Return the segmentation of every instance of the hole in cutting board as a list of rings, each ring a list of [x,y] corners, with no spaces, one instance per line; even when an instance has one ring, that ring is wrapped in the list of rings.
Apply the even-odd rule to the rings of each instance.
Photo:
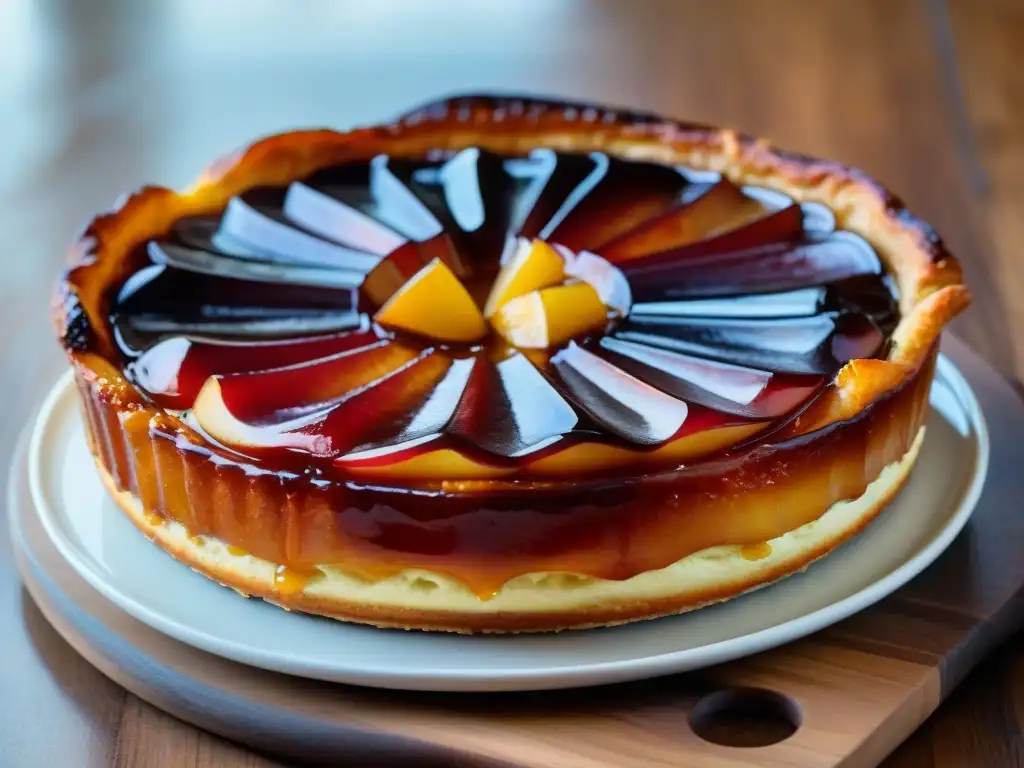
[[[783,741],[793,735],[800,726],[802,718],[799,707],[792,699],[772,690],[753,688],[731,688],[713,692],[698,700],[690,714],[690,725],[695,734],[706,741],[723,746],[736,747],[763,747]]]

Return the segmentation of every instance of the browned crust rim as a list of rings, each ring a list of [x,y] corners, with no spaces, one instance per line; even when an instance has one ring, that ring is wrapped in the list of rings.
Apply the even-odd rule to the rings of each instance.
[[[286,597],[275,590],[272,581],[239,574],[202,558],[202,549],[189,541],[185,544],[170,541],[163,533],[162,524],[153,522],[140,513],[137,497],[129,504],[130,493],[118,490],[115,481],[98,461],[97,468],[103,483],[122,511],[145,536],[178,561],[207,577],[246,596],[259,598],[283,608],[384,629],[413,629],[463,634],[543,632],[612,626],[685,613],[767,586],[806,568],[864,530],[899,493],[910,477],[912,466],[873,504],[841,531],[750,577],[719,581],[712,587],[700,590],[686,589],[666,597],[605,601],[598,607],[591,605],[558,612],[537,611],[464,612],[423,607],[415,609],[305,595],[300,592]]]

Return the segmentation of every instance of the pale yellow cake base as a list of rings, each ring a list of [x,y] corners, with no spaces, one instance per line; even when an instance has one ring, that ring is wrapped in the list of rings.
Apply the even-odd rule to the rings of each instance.
[[[763,558],[753,559],[740,546],[718,546],[690,555],[665,568],[617,581],[560,573],[527,574],[507,582],[492,599],[481,600],[455,579],[426,570],[408,570],[379,582],[369,582],[346,573],[338,566],[322,566],[318,574],[297,591],[283,591],[274,583],[277,565],[256,556],[232,554],[225,543],[212,537],[192,537],[184,527],[171,520],[159,522],[145,513],[137,496],[116,489],[107,471],[99,467],[105,484],[134,524],[161,548],[199,572],[243,594],[261,597],[283,607],[376,626],[463,632],[548,631],[616,624],[683,612],[735,596],[801,570],[864,528],[889,502],[905,482],[918,455],[925,434],[922,427],[905,457],[887,466],[859,498],[835,504],[818,519],[768,542]]]

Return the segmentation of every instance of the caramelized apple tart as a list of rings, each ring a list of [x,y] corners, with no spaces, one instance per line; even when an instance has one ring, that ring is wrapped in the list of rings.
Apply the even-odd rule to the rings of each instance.
[[[87,227],[60,285],[55,314],[84,408],[90,448],[112,496],[142,532],[170,554],[224,585],[293,609],[374,625],[459,631],[529,631],[596,626],[677,613],[740,594],[801,569],[852,536],[881,511],[905,481],[921,444],[938,341],[943,326],[970,301],[957,263],[931,229],[870,178],[845,166],[785,153],[735,132],[595,106],[517,98],[463,97],[428,105],[387,125],[350,131],[300,131],[267,138],[213,165],[189,191],[146,187]]]

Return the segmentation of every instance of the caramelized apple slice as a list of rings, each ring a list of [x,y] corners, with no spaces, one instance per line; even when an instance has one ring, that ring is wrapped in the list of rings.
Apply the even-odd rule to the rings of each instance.
[[[359,286],[364,275],[357,271],[285,264],[274,262],[263,262],[193,249],[174,244],[151,241],[147,247],[148,256],[156,264],[165,264],[175,268],[208,275],[257,282],[304,285],[331,288],[351,289]]]
[[[857,359],[871,359],[885,350],[886,338],[874,324],[866,317],[854,314],[840,313],[836,319],[836,330],[831,340],[830,352],[838,367]]]
[[[163,264],[158,264],[141,269],[128,278],[117,294],[114,304],[119,311],[158,311],[181,308],[187,311],[189,307],[249,307],[270,309],[281,308],[300,308],[349,309],[355,307],[355,290],[343,287],[325,287],[290,283],[276,284],[192,272]],[[202,313],[210,318],[219,315],[216,310],[210,309]]]
[[[427,240],[438,234],[444,229],[437,218],[406,183],[412,172],[412,167],[399,161],[380,154],[372,160],[370,165],[369,188],[377,218],[414,240]]]
[[[533,291],[561,283],[565,275],[565,261],[560,253],[545,242],[538,240],[529,241],[521,238],[517,241],[515,252],[511,259],[503,265],[494,283],[485,305],[484,316],[490,318],[501,307],[510,300]]]
[[[375,320],[383,326],[418,334],[434,340],[450,342],[472,342],[481,339],[487,332],[485,320],[470,295],[449,268],[439,260],[435,259],[417,273],[390,298],[375,316]]]
[[[462,150],[444,164],[439,172],[447,214],[458,242],[464,245],[467,252],[476,254],[489,263],[501,250],[509,229],[509,209],[513,181],[505,171],[502,160],[493,154],[474,147]]]
[[[441,223],[430,209],[411,188],[413,175],[423,164],[379,154],[367,163],[346,163],[321,169],[304,180],[304,185],[363,213],[406,239],[421,242],[435,237],[443,231]]]
[[[621,316],[627,315],[630,311],[632,303],[632,296],[629,284],[622,272],[601,257],[589,252],[583,251],[567,261],[566,273],[570,276],[586,283],[594,288],[603,304]]]
[[[601,255],[613,262],[627,261],[648,254],[659,253],[701,240],[710,240],[762,218],[768,219],[756,231],[747,234],[756,243],[799,236],[802,230],[802,216],[799,207],[792,205],[767,217],[769,209],[761,202],[746,195],[735,185],[724,179],[714,184],[703,194],[688,204],[673,208],[645,222],[597,248]]]
[[[390,253],[407,242],[405,238],[370,216],[338,199],[299,182],[292,182],[283,201],[283,213],[285,217],[317,235],[348,247],[381,256]]]
[[[453,243],[447,234],[441,234],[425,242],[407,242],[387,255],[364,279],[361,290],[375,306],[381,306],[418,272],[435,259],[439,260],[451,269],[458,263]]]
[[[811,287],[776,293],[701,299],[689,299],[639,303],[632,306],[630,313],[634,317],[651,316],[728,318],[767,318],[806,317],[824,312],[845,310],[866,315],[888,335],[898,319],[898,310],[893,294],[883,281],[872,275],[864,275],[851,278],[826,286]]]
[[[602,443],[586,442],[553,445],[550,451],[540,450],[525,459],[532,476],[562,478],[581,477],[638,465],[656,468],[685,462],[725,450],[754,436],[765,428],[766,422],[738,421],[698,406],[691,409],[691,416],[675,436],[656,450],[637,450]],[[507,463],[488,462],[484,456],[468,456],[463,452],[444,447],[440,441],[432,441],[402,450],[365,457],[345,456],[335,462],[354,475],[369,479],[387,480],[465,481],[494,479],[515,473],[518,468]]]
[[[530,161],[536,164],[539,169],[534,179],[517,200],[512,230],[522,237],[529,239],[538,238],[562,207],[570,202],[570,195],[575,199],[585,194],[603,175],[606,169],[606,163],[600,167],[593,157],[585,155],[561,154],[549,149],[535,149],[530,154]]]
[[[551,363],[578,407],[609,431],[633,443],[644,445],[657,445],[667,440],[679,430],[687,418],[687,404],[648,385],[574,343],[571,344],[552,358]]]
[[[410,444],[417,444],[426,439],[440,435],[454,414],[468,382],[474,363],[473,357],[452,360],[442,378],[429,388],[424,390],[421,398],[407,407],[404,414],[378,429],[371,429],[365,438],[365,442],[357,447],[358,455],[350,456],[350,460],[365,460],[377,458],[384,462],[386,456],[406,450]]]
[[[640,303],[633,305],[630,314],[635,317],[648,316],[734,318],[776,318],[813,316],[828,308],[839,309],[828,301],[828,290],[824,285],[784,292],[720,298],[700,299]]]
[[[692,259],[708,259],[714,255],[753,251],[774,244],[797,243],[805,232],[806,217],[801,215],[801,209],[793,204],[778,211],[753,220],[734,229],[707,238],[701,239],[666,250],[638,254],[633,258],[625,259],[609,257],[613,261],[625,261],[623,269],[630,271],[682,264]]]
[[[135,272],[124,284],[113,302],[112,313],[138,331],[149,333],[204,333],[254,337],[310,334],[357,327],[360,319],[355,311],[355,291],[286,284],[280,285],[193,273],[164,265],[154,265]]]
[[[577,251],[596,248],[675,206],[689,182],[677,169],[669,166],[625,161],[595,152],[592,156],[597,164],[595,171],[565,202],[540,233],[541,238]]]
[[[634,258],[621,259],[609,257],[613,261],[625,261],[623,269],[630,271],[683,264],[689,260],[708,259],[716,255],[752,251],[774,244],[798,242],[805,233],[804,224],[806,220],[798,206],[792,205],[760,217],[752,213],[752,220],[745,224],[741,223],[735,228],[665,250],[636,254]]]
[[[451,360],[445,355],[427,350],[422,355],[363,388],[355,391],[326,416],[319,432],[330,440],[332,453],[340,455],[373,440],[374,436],[401,434],[417,414],[423,414],[425,407],[431,417],[435,415],[428,406],[432,393],[451,369]],[[431,424],[435,432],[442,427]]]
[[[325,458],[336,457],[361,441],[373,427],[396,418],[443,374],[448,362],[443,355],[427,350],[344,394],[312,407],[280,409],[265,417],[240,416],[237,390],[233,395],[227,388],[238,383],[230,377],[213,377],[207,380],[196,399],[193,411],[194,417],[203,430],[222,443],[244,450],[284,447],[306,451]]]
[[[803,215],[803,229],[805,233],[817,237],[823,237],[836,230],[836,217],[832,210],[820,203],[814,202],[804,202],[800,204]]]
[[[220,217],[191,217],[179,220],[172,228],[172,233],[176,241],[186,247],[249,260],[266,262],[274,261],[274,257],[262,251],[248,247],[242,243],[219,231]]]
[[[176,310],[168,312],[142,312],[128,314],[121,318],[128,333],[148,335],[187,334],[245,339],[276,339],[306,334],[310,335],[336,332],[359,327],[361,315],[351,310],[337,311],[307,308],[297,309],[267,309],[259,307],[234,307],[216,306],[199,308],[209,311],[212,316]],[[125,337],[124,342],[129,348],[138,350],[146,345]]]
[[[806,318],[763,320],[729,319],[693,319],[681,317],[633,317],[622,325],[615,337],[627,341],[748,367],[787,373],[828,375],[836,371],[849,359],[873,357],[885,342],[882,334],[869,320],[857,315],[827,313]]]
[[[320,434],[319,429],[331,406],[308,412],[270,424],[254,424],[237,418],[224,401],[221,380],[212,376],[204,384],[194,402],[192,415],[201,430],[222,444],[241,450],[276,448],[299,450],[318,456],[329,456],[331,452],[330,442]]]
[[[862,275],[840,281],[829,286],[826,302],[826,307],[830,309],[842,309],[866,315],[889,337],[899,322],[899,310],[894,289],[890,285],[889,277],[880,279],[872,275]]]
[[[794,243],[776,243],[749,250],[684,259],[675,263],[667,262],[645,267],[639,259],[635,265],[627,263],[622,266],[632,289],[634,301],[640,302],[778,292],[835,282],[862,275],[877,275],[881,273],[881,264],[873,249],[857,235],[843,231],[834,233],[823,240]]]
[[[328,357],[261,372],[219,375],[210,379],[219,381],[222,399],[229,411],[240,420],[249,423],[279,423],[309,412],[319,412],[334,406],[352,393],[394,372],[419,356],[419,351],[389,340],[379,340],[365,346],[342,351]]]
[[[559,345],[575,337],[603,328],[608,318],[608,312],[594,288],[585,282],[548,288],[522,295],[505,303],[490,320],[493,328],[513,346],[526,349],[543,349]]]
[[[455,413],[446,429],[447,434],[460,438],[489,453],[501,456],[512,457],[527,453],[572,430],[579,421],[575,411],[523,355],[515,354],[496,364],[483,357],[477,358]]]
[[[627,468],[644,462],[647,457],[644,453],[608,444],[588,441],[571,445],[562,450],[557,450],[541,457],[529,464],[529,471],[531,475],[539,477],[560,478],[586,476],[617,469]]]
[[[147,350],[127,368],[133,381],[167,408],[185,409],[190,407],[206,379],[215,374],[253,372],[293,365],[322,358],[359,347],[365,347],[381,340],[377,332],[364,326],[361,330],[327,336],[276,341],[232,342],[221,340],[206,340],[177,336],[164,339]]]
[[[765,428],[766,422],[738,422],[698,407],[691,409],[693,416],[676,436],[655,450],[637,450],[602,443],[586,442],[553,447],[550,451],[538,450],[536,458],[526,457],[530,474],[537,477],[574,478],[640,465],[655,468],[686,462],[725,450],[754,436]],[[363,478],[381,480],[467,481],[495,479],[515,473],[519,468],[507,463],[488,463],[483,456],[468,456],[463,452],[438,446],[432,441],[404,450],[361,458],[346,455],[335,462],[352,474]]]
[[[291,226],[264,212],[252,207],[240,197],[231,198],[221,220],[220,231],[251,249],[265,254],[277,260],[366,273],[380,260],[378,256],[344,247],[321,239]]]
[[[653,348],[631,342],[605,337],[600,343],[604,356],[620,368],[649,384],[674,396],[727,413],[755,419],[777,418],[793,410],[820,390],[825,382],[825,376],[808,376],[776,373],[718,362]]]

